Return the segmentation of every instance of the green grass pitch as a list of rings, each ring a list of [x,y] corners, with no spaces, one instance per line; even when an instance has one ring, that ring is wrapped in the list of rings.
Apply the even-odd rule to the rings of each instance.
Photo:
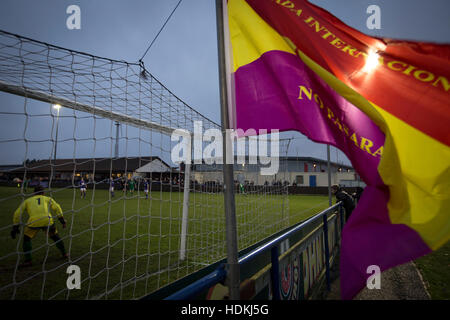
[[[62,206],[67,225],[64,230],[56,219],[58,230],[70,255],[69,262],[62,259],[52,240],[48,242],[44,232],[40,231],[33,240],[33,266],[15,271],[16,265],[22,261],[22,234],[14,240],[10,237],[13,212],[25,198],[18,188],[0,187],[0,279],[0,299],[68,299],[104,298],[113,299],[125,299],[138,298],[220,259],[226,254],[223,194],[190,193],[188,236],[187,241],[187,260],[179,261],[179,255],[183,192],[152,192],[148,201],[142,191],[126,195],[117,190],[114,198],[110,198],[108,190],[89,190],[85,199],[81,199],[78,189],[61,189],[45,194],[52,197]],[[236,210],[240,250],[288,226],[305,219],[327,207],[328,201],[326,196],[291,195],[287,197],[278,195],[260,194],[236,194]],[[81,270],[81,290],[66,290],[67,271],[68,264],[77,264]]]

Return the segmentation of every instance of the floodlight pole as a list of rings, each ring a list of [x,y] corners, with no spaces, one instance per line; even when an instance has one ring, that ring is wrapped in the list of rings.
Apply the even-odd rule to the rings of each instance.
[[[57,148],[58,137],[59,119],[60,108],[61,108],[60,106],[55,109],[57,109],[56,126],[56,134],[55,141],[54,158],[54,164],[56,164]]]
[[[226,224],[227,260],[227,270],[226,283],[229,289],[229,296],[231,300],[240,300],[240,270],[238,260],[237,229],[235,210],[234,184],[233,163],[229,164],[226,160],[235,157],[227,157],[227,152],[231,152],[230,144],[231,140],[227,133],[227,129],[230,129],[228,109],[227,67],[226,60],[225,43],[226,21],[224,15],[225,5],[223,0],[216,0],[216,13],[217,29],[219,78],[221,110],[221,121],[223,141],[223,158],[224,194],[224,200]]]
[[[116,127],[116,133],[115,150],[115,158],[117,159],[119,156],[119,130],[120,122],[116,121],[115,123]]]

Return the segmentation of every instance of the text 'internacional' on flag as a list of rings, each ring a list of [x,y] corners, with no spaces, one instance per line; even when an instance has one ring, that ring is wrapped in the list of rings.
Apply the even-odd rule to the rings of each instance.
[[[382,271],[411,260],[437,249],[448,241],[450,234],[450,133],[449,83],[450,75],[450,46],[443,45],[372,38],[349,27],[326,11],[304,0],[227,0],[231,79],[233,91],[230,118],[233,127],[243,129],[277,129],[281,131],[297,130],[316,142],[331,144],[344,152],[367,186],[343,233],[341,255],[341,292],[344,299],[352,298],[366,284],[368,266],[378,265]]]

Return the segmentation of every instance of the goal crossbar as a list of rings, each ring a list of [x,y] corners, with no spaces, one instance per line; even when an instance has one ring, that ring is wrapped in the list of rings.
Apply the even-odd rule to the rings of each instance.
[[[148,129],[171,135],[175,129],[152,122],[134,118],[123,114],[112,111],[108,111],[104,109],[59,97],[53,96],[40,91],[14,85],[8,84],[0,80],[0,91],[9,93],[53,104],[57,104],[75,110],[92,114],[101,117],[115,121],[120,121],[118,122],[129,124],[136,127]]]

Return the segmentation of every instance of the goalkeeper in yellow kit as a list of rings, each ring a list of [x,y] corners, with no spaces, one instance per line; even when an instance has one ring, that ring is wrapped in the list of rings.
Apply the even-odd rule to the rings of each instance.
[[[60,238],[52,217],[52,213],[56,214],[64,229],[66,227],[66,223],[64,219],[60,205],[53,199],[44,195],[44,189],[41,185],[34,189],[36,195],[25,200],[17,209],[14,213],[13,222],[13,228],[11,232],[11,236],[14,240],[20,232],[19,226],[24,213],[27,213],[29,218],[25,225],[24,229],[23,248],[25,260],[21,267],[31,266],[32,254],[31,256],[32,246],[31,241],[40,230],[45,231],[51,239],[52,239],[64,258],[68,258],[62,239]]]

